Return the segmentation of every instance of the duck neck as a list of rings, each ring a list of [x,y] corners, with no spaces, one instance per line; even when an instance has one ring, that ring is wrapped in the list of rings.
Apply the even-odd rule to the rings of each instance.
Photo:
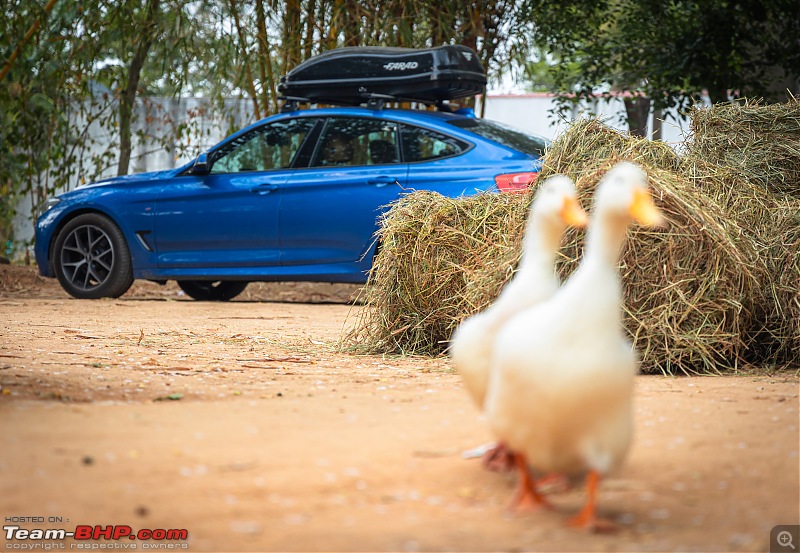
[[[547,275],[554,274],[555,257],[560,245],[561,235],[561,229],[553,229],[541,217],[533,216],[527,227],[522,246],[522,253],[518,271],[527,273],[534,272]]]
[[[587,232],[585,256],[588,262],[604,264],[616,271],[629,223],[624,219],[600,209],[596,211],[594,219]]]

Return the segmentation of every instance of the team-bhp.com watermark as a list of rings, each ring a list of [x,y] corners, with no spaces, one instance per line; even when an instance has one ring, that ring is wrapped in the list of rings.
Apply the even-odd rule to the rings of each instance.
[[[2,531],[6,542],[4,546],[6,550],[33,551],[37,550],[46,551],[57,549],[92,550],[123,550],[127,549],[158,550],[173,550],[188,549],[188,529],[143,529],[135,530],[129,525],[77,525],[74,529],[60,528],[35,529],[23,528],[20,524],[24,522],[44,523],[43,517],[38,517],[34,520],[19,521],[12,517],[8,517]]]

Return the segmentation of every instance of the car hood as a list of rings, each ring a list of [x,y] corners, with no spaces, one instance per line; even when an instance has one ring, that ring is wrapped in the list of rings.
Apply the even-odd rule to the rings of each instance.
[[[168,179],[173,177],[179,173],[184,167],[180,168],[158,171],[132,174],[128,175],[108,178],[97,181],[78,187],[78,189],[84,190],[90,188],[100,187],[114,185],[118,186],[130,185],[148,181],[155,181]]]

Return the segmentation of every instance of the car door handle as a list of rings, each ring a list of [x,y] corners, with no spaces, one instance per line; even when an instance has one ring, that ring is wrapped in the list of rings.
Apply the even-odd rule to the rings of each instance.
[[[378,188],[386,186],[390,184],[400,185],[399,181],[395,178],[383,176],[379,177],[372,179],[370,179],[366,182],[369,184],[378,187]]]
[[[261,195],[265,195],[270,193],[274,191],[278,188],[278,185],[270,183],[266,183],[255,187],[250,190],[253,193]]]

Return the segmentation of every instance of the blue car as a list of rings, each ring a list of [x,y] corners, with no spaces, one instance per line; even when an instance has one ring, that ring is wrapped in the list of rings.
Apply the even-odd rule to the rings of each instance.
[[[41,276],[57,278],[65,291],[77,298],[120,297],[137,278],[163,282],[174,279],[189,296],[198,300],[230,300],[252,281],[304,281],[365,283],[378,247],[374,237],[382,214],[400,196],[422,188],[453,197],[488,191],[511,191],[526,187],[538,174],[547,140],[467,113],[361,107],[335,107],[289,111],[271,116],[233,134],[186,165],[176,169],[108,179],[77,188],[48,201],[36,224],[35,256]]]

